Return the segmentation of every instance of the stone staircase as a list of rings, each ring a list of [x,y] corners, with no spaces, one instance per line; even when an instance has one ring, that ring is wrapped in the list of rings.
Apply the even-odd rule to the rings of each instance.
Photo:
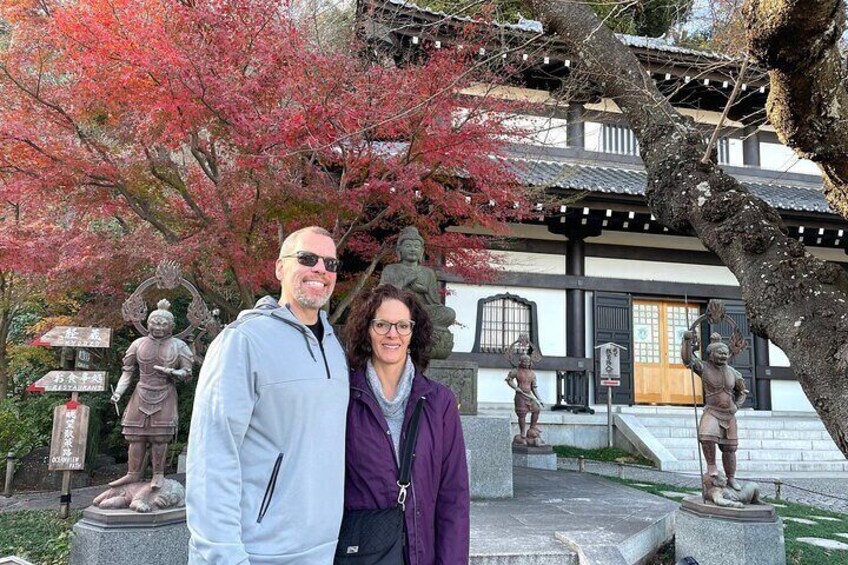
[[[821,422],[814,414],[777,413],[745,410],[738,413],[739,443],[737,461],[739,474],[754,477],[774,477],[789,474],[815,475],[820,474],[848,475],[848,461],[838,449]],[[654,412],[635,410],[629,413],[623,411],[616,415],[616,429],[641,452],[655,461],[662,470],[698,473],[699,467],[694,414],[691,409],[656,408]]]

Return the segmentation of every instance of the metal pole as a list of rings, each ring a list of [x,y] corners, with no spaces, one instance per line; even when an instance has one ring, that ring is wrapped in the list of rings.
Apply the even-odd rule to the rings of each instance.
[[[578,472],[582,473],[585,472],[585,460],[584,456],[578,456]]]
[[[703,481],[703,477],[704,473],[700,442],[698,433],[699,425],[697,403],[697,397],[695,385],[695,377],[692,363],[694,354],[694,349],[691,339],[689,343],[690,353],[690,362],[689,366],[692,389],[693,401],[693,407],[695,423],[696,455],[699,463],[699,468],[701,481],[702,499],[706,503],[706,488]],[[689,311],[688,294],[684,295],[686,311],[686,319],[688,320]],[[700,316],[689,328],[694,338],[694,326],[700,322],[701,318]]]
[[[4,496],[8,498],[12,496],[12,492],[14,473],[15,461],[16,457],[14,451],[8,451],[6,458],[6,471],[4,492]]]
[[[613,429],[612,406],[612,387],[607,386],[607,390],[608,392],[607,397],[608,425],[608,447],[611,448],[613,447]]]

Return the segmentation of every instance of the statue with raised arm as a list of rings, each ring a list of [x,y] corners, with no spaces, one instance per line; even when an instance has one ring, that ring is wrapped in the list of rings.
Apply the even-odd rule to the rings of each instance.
[[[741,374],[728,364],[731,354],[729,346],[721,341],[721,336],[717,333],[712,334],[706,353],[707,360],[702,360],[694,353],[692,343],[692,333],[687,331],[683,335],[681,347],[681,356],[683,363],[701,377],[703,385],[704,408],[698,428],[698,437],[707,465],[707,477],[718,477],[719,473],[716,463],[716,445],[722,453],[722,460],[727,486],[739,492],[743,487],[736,479],[736,455],[738,440],[736,410],[744,404],[748,392]]]
[[[520,433],[514,437],[513,444],[540,447],[545,445],[541,437],[541,431],[538,425],[539,416],[543,405],[538,395],[536,374],[532,369],[531,355],[523,354],[519,358],[519,366],[511,370],[505,380],[508,386],[515,391],[514,402]],[[530,425],[527,429],[526,416],[530,413]]]
[[[128,349],[123,359],[122,374],[110,401],[117,403],[129,387],[134,377],[138,372],[138,382],[123,415],[122,421],[123,433],[128,443],[128,472],[125,476],[110,483],[112,488],[140,481],[143,474],[142,464],[146,450],[150,445],[150,457],[153,474],[150,486],[154,490],[163,487],[165,460],[168,445],[176,435],[178,409],[175,381],[188,381],[192,375],[193,355],[187,344],[173,335],[175,323],[168,300],[160,300],[157,309],[150,313],[147,321],[149,334],[134,341]]]
[[[434,325],[433,346],[430,356],[434,359],[446,359],[453,350],[453,336],[449,329],[456,319],[456,313],[453,309],[442,304],[439,289],[439,284],[434,271],[430,268],[420,264],[424,256],[424,240],[415,226],[409,226],[401,230],[396,247],[400,262],[386,266],[382,273],[380,284],[390,284],[396,287],[413,291],[422,303],[430,316]]]

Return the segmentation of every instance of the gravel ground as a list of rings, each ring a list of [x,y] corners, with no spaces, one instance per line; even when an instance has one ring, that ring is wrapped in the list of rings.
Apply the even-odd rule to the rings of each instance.
[[[823,509],[848,514],[848,478],[790,478],[782,479],[782,499]],[[681,489],[694,490],[700,489],[700,481],[696,476],[670,472],[665,472],[654,469],[630,466],[623,466],[622,470],[624,479],[672,485]],[[619,465],[612,463],[585,461],[586,471],[604,476],[619,476]],[[558,469],[577,471],[577,459],[559,458]],[[774,484],[760,479],[761,491],[766,498],[775,498]]]

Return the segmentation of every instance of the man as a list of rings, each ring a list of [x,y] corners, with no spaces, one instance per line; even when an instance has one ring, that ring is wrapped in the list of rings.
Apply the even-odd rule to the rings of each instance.
[[[153,489],[160,489],[164,482],[164,471],[167,448],[176,433],[178,409],[175,379],[185,381],[191,378],[193,355],[186,343],[172,336],[175,323],[168,300],[161,300],[148,318],[149,335],[135,340],[128,349],[123,359],[122,375],[110,400],[116,404],[128,388],[136,372],[139,372],[139,381],[124,412],[122,420],[123,433],[128,443],[128,474],[108,484],[113,487],[140,481],[143,473],[142,465],[149,442],[151,454],[152,478],[150,485]]]
[[[345,354],[321,307],[328,301],[335,285],[339,264],[334,243],[326,229],[311,227],[292,233],[283,243],[275,271],[283,289],[279,303],[268,296],[225,328],[210,347],[203,364],[196,393],[189,442],[187,473],[187,521],[190,535],[189,564],[322,565],[332,563],[343,509],[345,423],[349,391]]]
[[[717,333],[712,334],[707,350],[707,362],[700,360],[692,351],[692,334],[688,331],[683,334],[681,346],[681,355],[683,363],[701,377],[703,383],[704,409],[699,425],[698,436],[707,465],[707,475],[714,477],[719,475],[716,463],[716,444],[722,453],[722,461],[728,486],[738,491],[743,487],[735,478],[737,464],[736,455],[738,444],[738,433],[735,412],[744,404],[748,392],[741,374],[728,364],[730,357],[730,348],[721,341],[721,336]]]

